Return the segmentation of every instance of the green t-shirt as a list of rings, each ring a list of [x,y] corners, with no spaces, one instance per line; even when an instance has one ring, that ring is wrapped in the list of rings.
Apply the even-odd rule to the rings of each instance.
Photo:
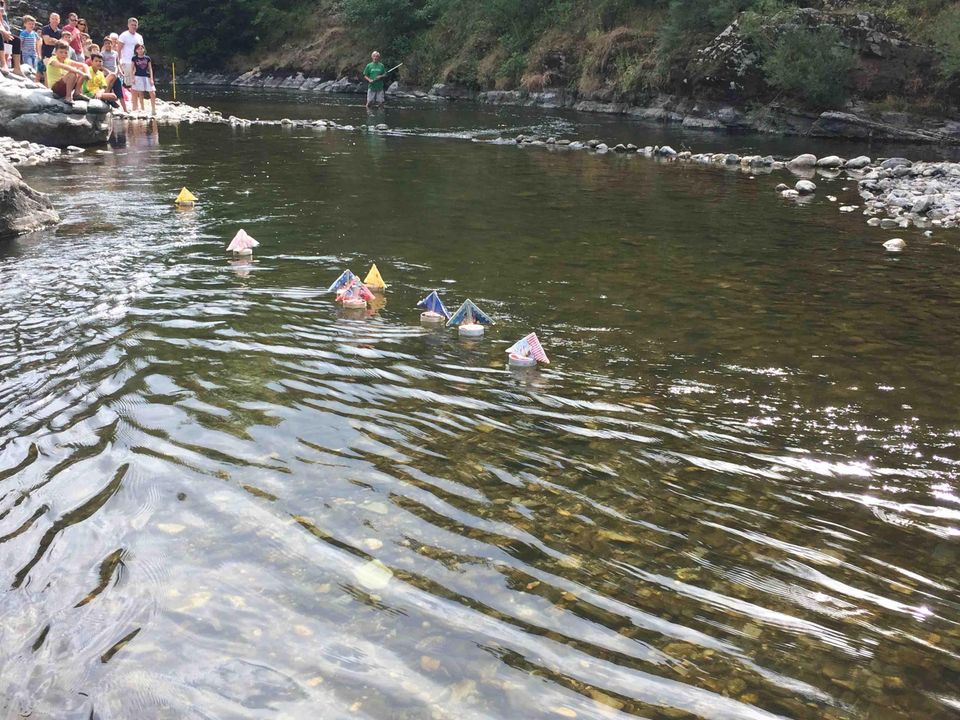
[[[375,81],[370,83],[369,89],[373,91],[380,91],[384,89],[384,83],[381,77],[385,74],[386,70],[385,66],[379,62],[372,62],[367,64],[364,70],[364,76],[371,78]]]

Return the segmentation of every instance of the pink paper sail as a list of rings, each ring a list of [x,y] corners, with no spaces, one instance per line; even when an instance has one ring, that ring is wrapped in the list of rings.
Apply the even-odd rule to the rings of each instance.
[[[516,354],[523,357],[531,357],[539,363],[545,364],[549,364],[550,362],[535,332],[523,338],[505,351],[509,354]]]
[[[347,299],[360,299],[369,302],[375,299],[374,295],[358,277],[354,276],[348,284],[337,293],[336,302],[342,302]]]
[[[238,252],[236,253],[250,251],[260,243],[252,237],[241,228],[228,246],[226,251]]]

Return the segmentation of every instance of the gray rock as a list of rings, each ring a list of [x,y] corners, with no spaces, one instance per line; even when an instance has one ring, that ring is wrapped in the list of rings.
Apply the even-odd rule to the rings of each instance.
[[[775,191],[780,192],[782,192],[789,189],[789,186],[783,183],[781,183],[776,186]]]
[[[816,191],[817,187],[814,183],[808,180],[801,180],[796,183],[795,188],[798,193],[803,194],[811,194]]]
[[[890,158],[881,163],[880,167],[883,169],[888,170],[901,167],[911,167],[913,163],[909,160],[905,158]]]
[[[8,238],[42,229],[57,224],[61,219],[54,209],[47,195],[37,192],[24,183],[17,169],[4,160],[0,160],[0,238]]]
[[[656,150],[656,154],[663,157],[674,157],[678,154],[670,145],[665,145]]]
[[[787,167],[791,168],[812,168],[816,166],[817,162],[816,156],[812,154],[802,154],[787,163]]]
[[[845,163],[841,158],[835,155],[820,158],[816,163],[817,167],[826,168],[839,168]]]
[[[872,161],[870,157],[866,156],[859,156],[846,161],[844,165],[845,168],[852,169],[862,169],[870,165]]]

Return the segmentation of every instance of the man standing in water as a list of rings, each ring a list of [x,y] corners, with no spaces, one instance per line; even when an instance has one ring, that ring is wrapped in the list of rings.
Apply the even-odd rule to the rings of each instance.
[[[385,99],[384,82],[383,77],[386,72],[385,66],[380,61],[380,52],[374,51],[371,56],[372,61],[367,64],[364,70],[364,79],[369,83],[366,106],[368,110],[375,104],[381,108],[385,105]]]

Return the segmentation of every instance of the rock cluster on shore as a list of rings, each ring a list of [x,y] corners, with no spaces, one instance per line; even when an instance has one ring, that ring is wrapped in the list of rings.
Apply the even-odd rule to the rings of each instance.
[[[0,135],[56,147],[99,145],[106,142],[109,132],[110,107],[98,100],[78,101],[71,105],[66,103],[47,88],[31,80],[14,75],[0,75]]]

